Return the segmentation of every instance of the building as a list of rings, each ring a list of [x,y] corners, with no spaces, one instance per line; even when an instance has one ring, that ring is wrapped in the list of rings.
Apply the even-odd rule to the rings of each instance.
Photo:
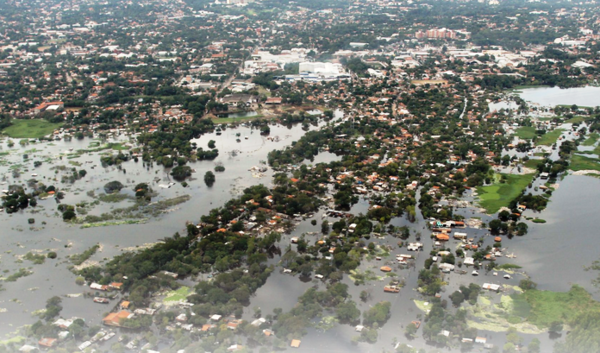
[[[124,310],[117,313],[111,313],[106,316],[102,321],[104,325],[120,327],[120,321],[123,319],[127,319],[132,318],[134,314]]]
[[[420,39],[428,38],[429,39],[455,39],[456,37],[457,32],[455,31],[444,28],[440,29],[430,29],[426,31],[417,31],[415,34],[415,38]]]
[[[265,104],[270,105],[277,104],[281,104],[282,102],[282,98],[280,97],[269,97],[265,102]]]
[[[45,348],[50,348],[54,347],[58,344],[58,340],[54,338],[42,338],[42,339],[38,341],[38,345]]]

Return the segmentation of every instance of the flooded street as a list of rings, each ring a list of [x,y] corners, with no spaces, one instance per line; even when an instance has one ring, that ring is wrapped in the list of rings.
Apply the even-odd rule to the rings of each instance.
[[[192,141],[204,149],[212,139],[220,155],[213,161],[189,162],[194,172],[187,188],[178,183],[166,187],[172,180],[167,169],[157,165],[145,166],[143,162],[126,161],[121,168],[100,166],[100,156],[108,150],[68,156],[78,150],[89,148],[91,140],[55,141],[8,148],[6,139],[1,142],[3,152],[9,152],[0,168],[0,174],[6,178],[5,188],[14,183],[25,185],[35,172],[45,185],[55,185],[67,193],[62,204],[92,203],[108,181],[118,180],[126,186],[121,193],[133,196],[136,183],[147,182],[158,194],[152,201],[159,201],[189,194],[190,200],[177,205],[157,217],[150,215],[142,223],[95,227],[82,229],[80,225],[65,223],[56,211],[57,203],[52,197],[15,214],[1,213],[3,250],[0,260],[6,277],[21,268],[31,269],[32,274],[3,284],[5,290],[0,293],[0,336],[8,337],[20,326],[33,323],[32,313],[44,307],[46,299],[55,295],[63,298],[61,317],[82,317],[94,326],[119,300],[107,306],[89,304],[91,300],[80,295],[89,288],[76,285],[67,256],[81,253],[96,244],[101,244],[101,249],[89,260],[101,264],[128,248],[133,249],[183,231],[186,221],[197,222],[203,214],[237,196],[248,186],[260,184],[271,186],[273,173],[269,167],[265,172],[249,171],[256,166],[264,166],[269,151],[291,145],[305,133],[301,125],[290,126],[272,125],[270,135],[261,137],[259,130],[243,126],[205,135]],[[520,265],[529,277],[543,290],[566,291],[574,284],[579,284],[599,299],[599,294],[590,283],[596,275],[583,269],[599,258],[594,245],[595,200],[600,198],[600,180],[587,176],[566,176],[553,194],[547,209],[540,213],[525,212],[525,216],[547,219],[547,224],[529,223],[528,235],[503,240],[502,246],[517,257],[513,259],[502,257],[497,260],[498,264],[511,263]],[[362,261],[358,272],[370,271],[378,277],[358,286],[346,273],[342,280],[360,311],[364,312],[380,301],[391,302],[391,318],[379,331],[378,344],[351,344],[352,337],[359,335],[351,325],[339,325],[324,332],[311,327],[303,340],[299,352],[360,352],[392,350],[391,342],[405,342],[419,348],[432,349],[423,341],[421,328],[415,339],[407,342],[403,329],[414,320],[423,321],[425,314],[413,301],[424,299],[414,288],[418,288],[418,273],[435,248],[426,221],[418,211],[417,220],[411,223],[404,217],[392,218],[390,225],[410,227],[409,241],[415,241],[418,233],[424,246],[420,252],[408,252],[416,258],[410,266],[400,267],[395,259],[396,255],[407,253],[407,249],[398,247],[399,238],[372,236],[366,243],[373,242],[381,249],[389,249],[389,255]],[[275,254],[268,262],[276,267],[264,286],[259,288],[244,311],[243,318],[252,321],[256,307],[264,317],[280,307],[285,313],[293,308],[302,294],[311,287],[326,289],[326,283],[314,277],[304,278],[285,273],[279,264],[280,256]],[[466,274],[452,273],[443,276],[447,284],[440,295],[444,300],[461,285],[489,283],[516,286],[525,276],[518,273],[508,280],[482,270],[478,277],[473,277],[468,269]],[[337,219],[323,216],[327,205],[310,217],[297,221],[296,228],[289,234],[283,234],[279,247],[283,254],[293,238],[305,235],[310,244],[321,238],[320,225],[325,218],[332,224]],[[85,177],[70,184],[48,178],[60,165],[88,170]],[[129,198],[116,203],[102,202],[90,208],[89,214],[98,215],[133,205],[134,201]],[[482,213],[476,204],[455,209],[455,214],[487,223],[494,217]],[[383,288],[390,280],[379,268],[387,264],[404,286],[398,294],[384,293]],[[56,250],[58,257],[37,265],[20,257],[31,251],[44,254]],[[495,243],[486,229],[467,228],[460,230],[476,240],[482,239],[484,247]],[[303,164],[311,165],[343,160],[341,156],[325,151]],[[211,188],[204,185],[203,174],[221,164],[226,171],[216,174],[216,182]],[[499,347],[504,343],[505,333],[480,330],[480,334]],[[366,214],[370,206],[367,198],[361,197],[349,212]],[[542,340],[542,351],[549,351],[553,343],[546,334],[524,336],[528,342],[533,336]],[[105,141],[124,144],[136,143],[123,135]],[[473,203],[477,200],[472,191],[466,191],[463,200]],[[443,246],[455,250],[461,242],[452,240]],[[499,300],[501,294],[482,293],[493,300]],[[359,300],[361,290],[370,294],[366,301]],[[21,177],[13,177],[12,171],[18,167]],[[33,161],[44,161],[40,167],[34,168]],[[22,156],[27,151],[29,159],[24,163]],[[28,224],[28,218],[35,218],[35,225]],[[537,179],[533,187],[545,183]]]
[[[4,282],[0,297],[0,337],[8,336],[19,327],[33,322],[32,312],[44,308],[46,299],[56,295],[63,298],[63,317],[80,316],[96,324],[110,308],[102,305],[90,305],[90,299],[63,297],[67,294],[79,294],[90,289],[75,284],[75,276],[67,269],[71,264],[66,257],[83,252],[96,244],[101,244],[101,248],[89,261],[101,263],[121,253],[123,249],[132,249],[184,231],[186,221],[197,222],[202,215],[240,194],[245,187],[262,183],[270,187],[273,173],[271,169],[259,174],[248,171],[254,166],[259,166],[261,161],[266,161],[268,152],[288,146],[305,133],[300,125],[289,127],[273,124],[270,136],[260,136],[259,130],[243,127],[224,130],[220,136],[215,133],[205,135],[193,142],[206,149],[209,140],[215,140],[219,155],[214,161],[189,162],[195,171],[186,189],[178,183],[169,188],[158,186],[170,183],[169,170],[157,165],[145,168],[142,162],[127,161],[122,166],[126,173],[113,166],[102,168],[99,157],[104,153],[118,153],[109,149],[70,157],[80,149],[89,149],[90,139],[46,142],[20,146],[17,139],[14,147],[8,148],[8,138],[0,142],[3,152],[8,152],[0,169],[0,176],[6,176],[5,188],[12,184],[26,184],[33,172],[41,176],[37,179],[46,185],[54,185],[66,194],[61,203],[74,205],[83,202],[91,203],[95,200],[86,193],[92,189],[96,195],[104,193],[103,187],[108,181],[118,180],[126,185],[120,193],[134,195],[133,187],[140,182],[147,182],[158,195],[153,202],[190,194],[190,200],[175,206],[155,219],[150,214],[143,224],[128,224],[81,229],[80,225],[65,223],[56,209],[57,205],[54,198],[39,201],[36,207],[29,207],[14,214],[0,213],[0,221],[3,225],[0,239],[4,243],[0,260],[5,277],[25,267],[34,273],[12,282]],[[70,184],[48,178],[59,165],[87,170],[87,176]],[[132,199],[115,203],[102,202],[91,209],[89,214],[97,215],[133,205]],[[47,259],[39,265],[17,258],[31,251],[45,255],[50,251],[57,251],[57,259]],[[224,172],[216,174],[216,182],[211,188],[204,185],[203,174],[221,163],[225,168]],[[100,143],[130,143],[129,139],[123,135]],[[17,167],[21,172],[20,177],[14,179],[12,172]],[[41,166],[34,168],[33,161],[43,161]],[[35,225],[28,224],[28,218],[35,218]],[[29,158],[25,163],[21,157],[25,152]],[[242,136],[239,143],[235,141],[238,132]]]

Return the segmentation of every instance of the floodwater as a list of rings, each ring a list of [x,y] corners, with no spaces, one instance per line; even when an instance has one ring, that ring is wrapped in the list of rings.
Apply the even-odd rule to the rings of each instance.
[[[223,114],[224,117],[231,118],[247,118],[256,116],[259,114],[255,111],[250,111],[246,112],[242,112],[234,113]]]
[[[189,163],[195,171],[187,189],[177,183],[166,190],[157,185],[169,182],[168,173],[161,165],[145,169],[142,162],[125,162],[126,173],[114,167],[102,168],[99,162],[101,151],[71,159],[56,160],[57,154],[88,147],[90,140],[46,143],[8,148],[5,141],[0,141],[3,151],[12,151],[4,159],[16,164],[23,164],[21,154],[34,148],[40,151],[29,152],[29,161],[17,181],[24,184],[35,171],[46,185],[50,185],[51,167],[78,160],[89,175],[71,185],[52,180],[52,184],[69,189],[63,202],[69,204],[93,200],[86,192],[92,189],[99,193],[106,182],[118,179],[130,190],[139,182],[148,182],[158,194],[157,201],[189,193],[191,200],[174,207],[173,211],[142,224],[103,227],[84,229],[66,224],[55,214],[56,202],[52,199],[39,202],[38,206],[13,215],[0,214],[0,220],[4,226],[0,238],[5,243],[0,259],[5,277],[21,267],[31,268],[33,274],[13,282],[4,282],[0,298],[0,334],[8,336],[18,327],[33,322],[32,311],[43,308],[46,299],[54,295],[63,296],[62,317],[83,317],[92,325],[98,324],[102,316],[117,304],[117,299],[107,306],[92,304],[90,299],[63,297],[68,294],[82,293],[88,289],[75,285],[75,276],[68,271],[67,255],[79,253],[99,242],[104,246],[91,260],[102,261],[120,253],[123,248],[154,242],[183,229],[185,221],[198,221],[201,215],[241,193],[242,188],[261,183],[270,186],[273,172],[269,169],[263,176],[248,170],[254,166],[261,166],[269,151],[287,146],[304,135],[301,125],[291,127],[272,126],[269,138],[248,127],[227,128],[220,134],[208,134],[194,141],[198,147],[206,148],[209,141],[214,140],[221,154],[214,160]],[[498,258],[497,263],[515,263],[522,266],[541,289],[565,291],[573,284],[579,284],[599,297],[590,283],[596,274],[583,270],[598,258],[594,245],[595,202],[600,196],[600,179],[582,176],[566,176],[554,193],[547,209],[537,215],[528,210],[525,215],[547,219],[547,224],[529,223],[529,235],[502,241],[507,252],[517,255],[516,259]],[[380,260],[362,261],[359,271],[369,270],[382,277],[357,287],[346,274],[342,282],[349,286],[349,292],[362,313],[379,301],[391,301],[391,318],[379,331],[379,343],[351,345],[351,337],[358,335],[350,325],[340,325],[325,332],[310,328],[303,340],[299,352],[361,352],[391,350],[393,340],[430,350],[421,337],[422,327],[415,340],[409,341],[404,337],[404,329],[410,322],[425,317],[412,300],[422,298],[416,291],[418,274],[434,245],[421,214],[417,211],[417,219],[413,224],[403,217],[392,219],[392,225],[411,227],[410,242],[420,233],[424,250],[413,254],[416,258],[414,267],[401,268],[396,264],[395,255],[410,252],[397,246],[398,239],[389,236],[381,238],[373,237],[367,241],[390,249],[390,255]],[[266,284],[256,292],[244,313],[244,319],[251,320],[254,306],[260,308],[264,317],[278,307],[288,312],[297,302],[297,298],[311,287],[325,288],[323,281],[313,278],[303,282],[299,277],[283,273],[276,257],[269,262],[276,266]],[[441,293],[445,299],[461,285],[491,283],[517,285],[522,276],[518,274],[507,280],[481,270],[478,277],[453,273],[444,275],[449,284]],[[291,237],[313,232],[305,236],[311,243],[319,238],[323,208],[311,218],[301,220],[290,234],[284,234],[279,247],[283,250],[289,245]],[[21,264],[15,255],[23,255],[34,248],[46,253],[51,249],[58,253],[58,258],[35,266],[25,259]],[[382,288],[389,281],[378,269],[384,265],[389,265],[406,286],[397,294],[384,293]],[[483,239],[485,246],[493,244],[493,237],[484,229],[467,228],[458,231],[467,233],[469,238]],[[210,189],[203,183],[203,174],[218,164],[225,166],[225,172],[217,174],[216,183]],[[493,218],[471,207],[458,209],[456,213],[468,218],[477,217],[487,223]],[[498,346],[504,345],[505,333],[480,331],[479,335]],[[551,351],[552,342],[547,334],[537,335],[524,335],[526,345],[533,336],[542,340],[542,351]],[[110,211],[111,207],[123,207],[131,202],[123,201],[117,205],[102,203],[90,211],[93,215]],[[322,152],[310,164],[340,160],[334,153]],[[351,210],[353,214],[366,213],[370,204],[364,197]],[[7,175],[9,185],[14,183],[10,165],[1,165],[0,176]],[[35,217],[37,230],[30,230],[26,219]],[[371,295],[365,303],[358,298],[363,289]],[[128,137],[118,136],[107,142],[128,142]],[[34,171],[33,160],[48,161]],[[452,239],[446,246],[453,250],[459,243]],[[470,191],[463,199],[473,201]],[[498,301],[499,294],[486,294]],[[318,220],[315,227],[309,222],[314,219]]]
[[[548,106],[553,107],[557,105],[577,105],[581,107],[591,107],[600,106],[600,87],[590,86],[582,87],[562,89],[558,87],[549,87],[529,88],[520,90],[519,96],[523,99],[532,103],[543,106]]]
[[[160,166],[144,167],[142,160],[125,162],[122,167],[126,172],[115,167],[102,168],[99,155],[111,150],[83,154],[76,158],[67,159],[67,154],[89,147],[91,139],[37,143],[21,146],[16,139],[14,147],[8,148],[8,138],[0,142],[1,152],[9,152],[0,168],[0,177],[6,177],[2,190],[13,184],[25,185],[33,173],[37,174],[36,179],[46,185],[55,185],[67,194],[61,203],[73,205],[85,201],[94,202],[87,192],[93,190],[97,196],[103,192],[103,185],[110,181],[119,179],[125,186],[121,193],[133,194],[133,187],[140,182],[147,182],[158,194],[153,202],[190,194],[191,200],[173,207],[157,219],[151,218],[144,224],[132,224],[81,229],[79,225],[71,225],[64,222],[56,210],[57,204],[54,199],[40,200],[37,205],[10,215],[4,212],[0,213],[0,221],[3,225],[0,240],[4,243],[0,259],[4,278],[21,268],[29,268],[33,273],[14,282],[4,282],[0,297],[0,338],[14,331],[20,326],[34,322],[30,312],[44,308],[46,299],[57,294],[63,298],[62,317],[78,316],[96,324],[118,301],[114,301],[109,305],[94,305],[90,299],[63,297],[67,294],[79,294],[89,289],[75,284],[75,276],[68,270],[69,262],[66,256],[80,253],[98,243],[103,247],[90,260],[101,262],[121,253],[122,249],[155,242],[184,229],[186,221],[196,222],[211,209],[222,205],[232,198],[241,194],[244,188],[262,183],[270,186],[273,172],[270,168],[264,173],[254,173],[248,170],[266,160],[269,151],[284,148],[305,134],[300,124],[292,126],[273,125],[269,136],[261,136],[258,130],[244,126],[226,129],[219,136],[215,133],[205,135],[193,142],[206,149],[209,141],[214,140],[220,153],[215,160],[188,163],[195,171],[186,189],[179,182],[168,188],[160,187],[170,183],[169,170]],[[54,168],[60,165],[86,170],[88,175],[72,184],[61,182],[62,171],[56,174]],[[43,255],[56,250],[58,258],[39,265],[16,258],[36,249]],[[101,203],[90,210],[89,214],[97,215],[131,205],[133,201],[126,200],[118,203]],[[222,164],[227,170],[216,174],[216,183],[208,188],[203,181],[203,174],[218,164]],[[136,143],[125,135],[110,138],[105,142]],[[18,166],[22,176],[14,178],[11,171]],[[42,166],[34,168],[33,161],[43,161]],[[36,218],[31,230],[28,218]],[[22,155],[27,152],[29,158],[24,162]],[[79,167],[68,162],[81,163]],[[310,125],[309,130],[318,128]],[[240,141],[236,142],[238,132]]]
[[[562,89],[558,87],[539,87],[522,89],[514,92],[519,95],[519,97],[533,105],[548,107],[554,108],[557,105],[576,105],[580,107],[593,107],[600,106],[600,87],[592,86],[582,87]],[[514,110],[519,107],[514,101],[501,101],[489,103],[489,111],[504,109]]]

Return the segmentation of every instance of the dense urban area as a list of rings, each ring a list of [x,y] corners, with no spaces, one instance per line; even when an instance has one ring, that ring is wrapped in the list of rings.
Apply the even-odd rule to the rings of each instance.
[[[282,0],[81,0],[0,0],[0,163],[1,205],[0,352],[390,352],[413,353],[457,352],[600,353],[600,268],[596,223],[600,193],[600,6],[593,1]]]

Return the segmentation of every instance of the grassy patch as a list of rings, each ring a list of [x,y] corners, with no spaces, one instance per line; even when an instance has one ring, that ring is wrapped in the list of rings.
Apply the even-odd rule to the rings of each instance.
[[[25,341],[26,339],[26,337],[20,336],[14,336],[14,337],[4,340],[0,341],[0,345],[17,344],[19,344]]]
[[[514,264],[506,263],[508,264],[503,264],[496,267],[496,269],[504,270],[517,269],[521,269],[522,267],[518,265]]]
[[[189,287],[184,286],[174,291],[169,292],[163,301],[166,302],[178,302],[187,298],[191,293],[191,291]]]
[[[532,220],[532,222],[540,224],[546,223],[546,220],[538,218],[536,218]]]
[[[32,252],[28,252],[23,258],[34,263],[35,264],[42,264],[45,262],[46,256],[41,254],[33,254]]]
[[[600,159],[595,158],[591,158],[579,155],[573,155],[571,161],[569,168],[574,171],[587,170],[593,170],[600,171]]]
[[[138,219],[136,220],[128,220],[114,221],[96,222],[88,223],[84,223],[79,227],[82,229],[98,227],[111,226],[117,225],[134,224],[142,224],[146,223],[147,219]]]
[[[536,132],[535,127],[526,126],[522,126],[515,131],[515,135],[522,139],[532,139],[537,136],[536,135],[535,130]]]
[[[525,167],[532,169],[537,169],[538,166],[543,163],[543,160],[539,159],[528,159],[524,164]]]
[[[22,277],[28,276],[32,274],[33,272],[28,270],[24,268],[21,268],[11,275],[5,278],[5,281],[8,282],[14,282],[18,279]]]
[[[600,134],[596,133],[593,133],[589,135],[589,136],[583,143],[584,146],[591,146],[595,144],[600,138]]]
[[[427,305],[425,305],[426,301],[416,300],[417,299],[413,300],[418,309],[426,313],[430,310],[431,306],[431,304]]]
[[[96,253],[100,246],[97,244],[92,247],[84,251],[83,253],[79,254],[75,254],[70,256],[70,260],[74,265],[78,266],[80,265],[87,260]]]
[[[7,135],[13,138],[40,138],[53,133],[56,129],[60,128],[64,124],[60,123],[51,123],[47,121],[39,119],[15,119],[12,121],[12,125],[4,129],[3,132]]]
[[[572,118],[565,121],[565,123],[581,123],[585,121],[590,119],[590,117],[576,116]]]
[[[514,297],[525,300],[531,308],[529,315],[527,317],[527,321],[541,328],[546,328],[554,321],[567,322],[581,314],[592,311],[600,311],[600,302],[595,301],[589,293],[580,286],[575,285],[567,292],[557,292],[534,290],[527,291],[522,294],[514,295]]]
[[[355,284],[360,285],[367,283],[371,281],[380,280],[382,277],[379,276],[372,271],[370,270],[366,270],[365,272],[361,272],[358,270],[351,270],[350,273],[349,277]]]
[[[477,190],[480,199],[479,203],[481,207],[485,208],[487,212],[492,214],[497,212],[500,208],[505,207],[524,190],[533,178],[533,174],[515,175],[509,174],[505,174],[506,179],[506,183],[495,182],[493,185],[478,187]]]
[[[503,332],[507,331],[509,327],[515,327],[520,333],[537,334],[544,332],[524,319],[530,314],[530,307],[524,299],[518,298],[514,299],[512,296],[502,295],[500,304],[494,304],[484,296],[480,296],[476,306],[466,305],[468,317],[467,323],[469,327],[484,330],[496,332]]]
[[[116,193],[112,193],[114,194],[101,194],[97,197],[101,202],[112,203],[116,203],[130,198],[134,199],[133,198],[126,194]]]
[[[564,130],[560,129],[555,129],[554,131],[548,132],[541,136],[537,143],[539,145],[551,146],[552,145],[556,142]]]

